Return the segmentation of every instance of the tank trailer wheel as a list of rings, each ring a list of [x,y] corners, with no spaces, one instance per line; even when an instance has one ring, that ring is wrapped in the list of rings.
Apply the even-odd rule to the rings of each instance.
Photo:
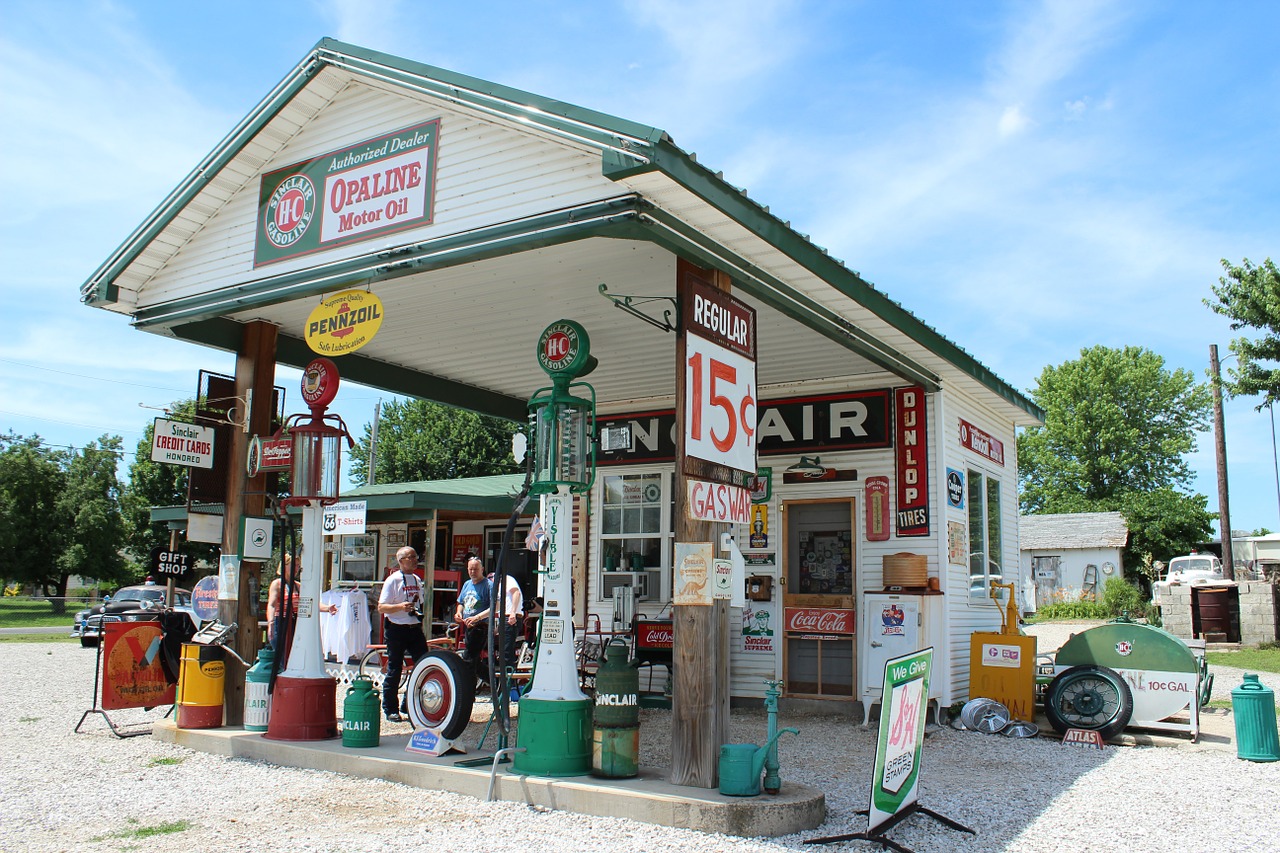
[[[1094,665],[1080,665],[1068,669],[1059,674],[1048,687],[1045,698],[1045,712],[1054,729],[1061,734],[1072,728],[1098,731],[1104,740],[1109,740],[1122,731],[1130,720],[1133,709],[1132,693],[1122,676],[1110,668]]]

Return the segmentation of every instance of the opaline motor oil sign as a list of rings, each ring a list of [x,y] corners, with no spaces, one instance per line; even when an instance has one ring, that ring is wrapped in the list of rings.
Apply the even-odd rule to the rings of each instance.
[[[434,215],[434,187],[440,120],[435,119],[366,140],[266,174],[261,179],[254,262],[256,267],[413,227],[430,224]]]

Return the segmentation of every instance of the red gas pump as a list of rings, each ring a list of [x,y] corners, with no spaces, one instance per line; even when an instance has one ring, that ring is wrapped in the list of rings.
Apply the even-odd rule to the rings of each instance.
[[[292,448],[291,471],[292,494],[281,503],[302,507],[302,547],[297,619],[286,668],[276,679],[265,738],[279,740],[317,740],[337,737],[335,680],[326,673],[320,637],[318,606],[322,590],[323,548],[323,507],[338,501],[343,437],[351,448],[355,444],[340,416],[325,412],[337,393],[340,378],[335,364],[327,358],[317,358],[307,365],[301,384],[302,396],[311,413],[290,415],[281,431],[289,434]]]

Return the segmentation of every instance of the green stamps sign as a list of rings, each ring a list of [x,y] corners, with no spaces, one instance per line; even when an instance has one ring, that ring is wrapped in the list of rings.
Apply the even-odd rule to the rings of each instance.
[[[266,174],[262,177],[256,230],[254,263],[256,267],[414,227],[431,224],[434,216],[434,194],[440,121],[436,119],[369,139]]]
[[[933,647],[891,659],[886,663],[875,765],[868,818],[868,833],[874,833],[877,827],[890,820],[900,811],[917,802],[923,740],[932,665]]]

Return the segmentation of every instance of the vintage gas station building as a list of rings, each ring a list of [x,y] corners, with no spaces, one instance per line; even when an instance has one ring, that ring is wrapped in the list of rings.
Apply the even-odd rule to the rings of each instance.
[[[632,587],[640,616],[672,623],[675,648],[674,738],[690,743],[689,783],[705,785],[708,757],[694,743],[718,744],[730,697],[759,698],[768,679],[782,680],[786,700],[870,704],[888,656],[932,644],[938,666],[930,697],[944,706],[967,697],[971,632],[1000,628],[999,605],[987,595],[992,579],[1019,583],[1016,427],[1040,423],[1039,408],[961,349],[677,145],[662,130],[422,64],[324,39],[215,148],[83,285],[84,303],[125,315],[139,329],[237,353],[236,394],[253,390],[250,433],[267,434],[274,364],[302,367],[317,354],[308,344],[308,320],[322,301],[346,290],[369,291],[381,300],[380,328],[359,350],[333,357],[344,380],[524,422],[529,395],[547,383],[534,354],[539,332],[562,317],[582,324],[600,366],[586,378],[598,395],[598,473],[593,490],[578,502],[573,562],[576,622],[613,621],[616,587]],[[682,606],[673,567],[678,542],[719,542],[731,531],[749,576],[746,606]],[[749,506],[708,506],[680,438],[692,416],[714,441],[729,445],[752,433],[757,469]],[[750,330],[716,314],[703,318],[729,347],[749,336],[754,350],[755,391],[687,348],[677,304],[709,290],[728,293],[753,313]],[[242,464],[231,464],[223,553],[234,553],[237,518],[263,510]],[[405,519],[373,545],[376,568],[416,529],[422,529],[426,555],[436,555],[436,526]],[[242,461],[248,436],[235,433],[230,458]],[[340,317],[310,337],[344,331]],[[240,589],[260,566],[244,562]],[[250,604],[232,601],[228,622]]]

